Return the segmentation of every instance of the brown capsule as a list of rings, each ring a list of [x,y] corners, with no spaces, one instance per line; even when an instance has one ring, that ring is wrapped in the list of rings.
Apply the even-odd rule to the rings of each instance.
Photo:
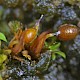
[[[30,53],[31,51],[30,55],[31,55],[33,59],[37,59],[40,55],[40,53],[44,45],[45,40],[49,37],[48,35],[51,31],[52,30],[49,30],[42,32],[33,42],[30,46]]]
[[[74,25],[70,24],[64,24],[59,27],[59,31],[57,32],[59,32],[58,36],[59,40],[65,41],[74,39],[78,34],[79,30],[77,29],[79,28]]]
[[[31,42],[32,41],[33,41],[37,34],[37,29],[33,28],[28,28],[30,29],[25,30],[25,35],[24,39],[25,37],[25,42],[26,44]]]

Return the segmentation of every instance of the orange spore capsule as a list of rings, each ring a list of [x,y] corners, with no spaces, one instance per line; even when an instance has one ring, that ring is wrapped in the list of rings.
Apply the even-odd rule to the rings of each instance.
[[[24,39],[24,40],[26,44],[32,42],[35,38],[37,34],[37,29],[33,28],[30,28],[24,31],[25,34]]]
[[[58,32],[59,32],[58,37],[59,40],[65,41],[74,39],[78,34],[79,30],[77,29],[79,28],[74,25],[68,24],[64,24],[60,26]]]

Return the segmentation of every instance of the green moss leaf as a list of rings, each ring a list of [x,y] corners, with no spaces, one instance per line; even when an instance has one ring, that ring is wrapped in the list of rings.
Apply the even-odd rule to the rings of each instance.
[[[0,54],[0,64],[1,64],[7,59],[7,55],[3,54]]]
[[[60,43],[59,43],[49,46],[49,49],[53,51],[59,48],[60,47]]]
[[[52,56],[52,60],[55,60],[56,58],[56,56],[53,52]]]
[[[0,70],[4,70],[6,67],[4,64],[0,64]],[[0,80],[1,80],[1,79],[0,78]]]
[[[44,43],[47,48],[49,45],[45,40],[45,43]]]
[[[0,32],[0,40],[2,40],[6,42],[7,42],[7,40],[4,34]]]
[[[66,56],[64,52],[60,51],[56,51],[55,54],[57,54],[64,58],[66,58]]]

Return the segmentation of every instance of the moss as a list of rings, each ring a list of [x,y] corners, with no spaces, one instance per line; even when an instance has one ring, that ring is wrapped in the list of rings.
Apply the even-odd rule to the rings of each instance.
[[[14,29],[15,33],[16,32],[18,28],[18,26],[21,26],[20,23],[23,23],[23,27],[26,28],[27,26],[27,25],[31,25],[31,23],[35,24],[33,23],[39,18],[41,14],[44,14],[44,17],[41,22],[40,31],[41,32],[45,30],[48,30],[49,28],[53,29],[53,32],[58,30],[58,27],[62,24],[68,23],[76,25],[80,17],[80,0],[0,0],[0,31],[4,33],[7,37],[8,40],[11,40],[12,36],[13,36],[10,31],[8,23],[10,22],[14,23],[14,21],[19,21],[20,22],[17,27],[16,23],[15,26],[11,24],[11,29],[15,28]],[[80,35],[77,40],[74,41],[76,45],[76,46],[73,45],[71,49],[70,43],[71,44],[74,44],[70,42],[65,42],[62,44],[61,45],[62,48],[61,49],[62,51],[66,51],[67,58],[68,59],[64,61],[62,58],[58,57],[56,61],[52,61],[51,63],[51,53],[47,52],[45,53],[47,54],[42,54],[42,55],[38,62],[26,60],[25,63],[21,63],[9,57],[9,62],[7,64],[7,69],[0,73],[3,77],[4,80],[16,80],[20,79],[24,80],[28,80],[32,79],[37,80],[41,79],[46,80],[56,79],[60,80],[66,80],[66,76],[68,76],[67,80],[74,80],[74,78],[75,76],[75,78],[80,80],[78,73],[80,74],[80,70],[79,72],[80,67],[79,62],[80,64],[80,58],[78,53],[80,53],[80,45],[78,45],[80,40]],[[77,65],[74,65],[70,64],[70,61],[73,61],[74,63],[74,60],[72,60],[72,56],[74,56],[77,63]],[[3,46],[4,48],[6,44],[4,44]],[[4,62],[3,60],[1,63]],[[2,65],[1,69],[3,67]],[[28,26],[29,27],[31,26]],[[67,44],[64,44],[65,43]],[[75,48],[77,49],[74,49]]]

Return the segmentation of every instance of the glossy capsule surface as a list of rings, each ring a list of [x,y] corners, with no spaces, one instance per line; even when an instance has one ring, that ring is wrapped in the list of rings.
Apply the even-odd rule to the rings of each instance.
[[[33,41],[37,34],[37,29],[35,28],[30,28],[24,31],[25,35],[24,33],[25,37],[24,35],[25,40],[24,38],[26,44],[31,42],[32,41]]]
[[[58,34],[59,41],[60,40],[65,41],[74,39],[78,34],[79,30],[78,29],[75,25],[69,24],[64,24],[60,26],[58,30],[58,32],[60,32],[60,34]]]

